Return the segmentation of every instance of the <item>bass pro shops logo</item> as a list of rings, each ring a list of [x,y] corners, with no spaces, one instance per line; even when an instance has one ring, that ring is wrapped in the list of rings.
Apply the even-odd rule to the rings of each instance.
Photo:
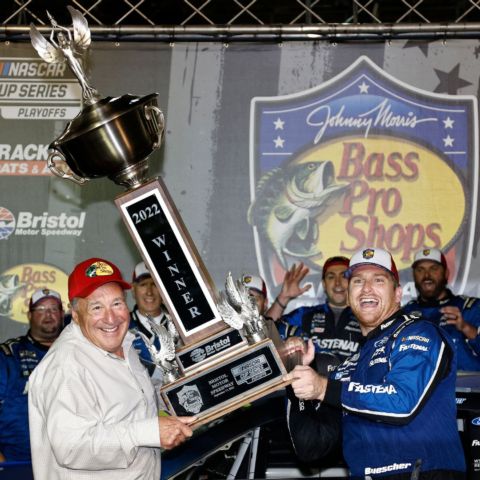
[[[340,74],[315,88],[286,96],[253,98],[251,105],[250,152],[250,178],[251,200],[248,219],[254,230],[257,257],[261,273],[273,293],[277,292],[287,269],[294,263],[302,261],[319,277],[325,258],[340,254],[347,256],[370,247],[384,248],[393,254],[403,281],[410,280],[413,254],[421,248],[442,248],[455,265],[455,277],[449,279],[458,292],[464,288],[472,255],[477,193],[478,154],[475,136],[478,129],[476,99],[472,96],[434,94],[404,83],[390,75],[364,55]]]

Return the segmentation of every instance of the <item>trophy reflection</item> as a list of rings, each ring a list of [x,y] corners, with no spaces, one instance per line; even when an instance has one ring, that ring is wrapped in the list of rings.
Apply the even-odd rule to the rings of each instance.
[[[157,104],[157,94],[153,93],[142,97],[130,95],[101,98],[96,89],[92,87],[82,67],[82,58],[92,42],[87,21],[78,10],[68,6],[72,19],[72,31],[60,25],[49,15],[52,28],[48,40],[32,25],[30,31],[32,45],[44,61],[51,63],[67,62],[81,86],[84,105],[81,111],[66,127],[63,133],[49,145],[48,166],[54,175],[81,185],[93,179],[107,177],[117,184],[126,187],[127,191],[116,198],[115,202],[124,222],[159,290],[180,339],[180,348],[171,332],[154,324],[150,325],[157,338],[160,348],[147,338],[143,339],[153,361],[163,373],[164,383],[159,393],[171,414],[186,415],[195,412],[198,426],[285,386],[282,378],[286,371],[275,345],[265,334],[265,324],[243,285],[228,276],[224,295],[218,296],[212,280],[161,178],[148,179],[148,156],[161,146],[164,130],[164,116]]]

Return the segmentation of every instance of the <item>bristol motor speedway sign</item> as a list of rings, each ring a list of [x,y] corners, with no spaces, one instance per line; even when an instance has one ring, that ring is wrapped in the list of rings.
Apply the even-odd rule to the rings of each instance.
[[[250,159],[251,203],[248,215],[254,230],[259,267],[271,290],[278,291],[285,271],[293,263],[303,260],[311,269],[313,281],[317,280],[325,259],[333,255],[351,255],[359,249],[373,246],[387,249],[392,253],[401,272],[402,283],[412,280],[410,268],[414,253],[421,248],[441,248],[446,254],[450,272],[450,283],[459,293],[464,289],[472,253],[478,180],[477,109],[475,96],[433,94],[406,84],[391,76],[366,57],[361,57],[340,75],[313,89],[285,96],[254,98],[251,103]]]

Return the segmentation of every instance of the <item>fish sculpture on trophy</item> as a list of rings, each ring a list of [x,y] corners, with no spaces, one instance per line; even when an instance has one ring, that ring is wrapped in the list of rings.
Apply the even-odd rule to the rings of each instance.
[[[85,75],[81,62],[92,41],[86,18],[77,10],[69,6],[73,30],[60,26],[50,14],[51,29],[48,41],[33,25],[30,30],[32,45],[47,63],[67,62],[80,83],[84,104],[82,110],[66,127],[63,133],[51,143],[47,164],[54,175],[81,185],[93,179],[107,177],[128,190],[116,197],[115,203],[125,224],[160,292],[173,324],[167,329],[149,324],[160,345],[158,350],[148,338],[143,338],[154,362],[164,374],[164,383],[160,390],[164,402],[171,414],[184,415],[195,413],[198,426],[285,386],[283,378],[286,371],[281,355],[270,338],[265,338],[263,320],[249,298],[245,288],[228,276],[225,293],[220,300],[210,276],[161,177],[148,179],[148,156],[162,145],[165,118],[157,103],[157,93],[142,97],[126,94],[119,97],[101,97]]]

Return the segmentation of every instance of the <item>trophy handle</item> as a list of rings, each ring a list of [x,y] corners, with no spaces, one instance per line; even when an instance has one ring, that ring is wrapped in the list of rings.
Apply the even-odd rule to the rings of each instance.
[[[153,126],[153,132],[155,140],[153,146],[154,149],[159,148],[162,142],[164,131],[164,115],[162,111],[158,107],[154,105],[145,105],[144,109],[145,117],[149,124]]]
[[[67,164],[65,158],[62,153],[54,149],[49,152],[47,160],[47,165],[51,172],[58,177],[66,179],[71,181],[79,185],[85,184],[89,179],[76,175],[70,168]],[[55,157],[59,158],[62,163],[64,164],[62,169],[57,168],[55,164]]]

